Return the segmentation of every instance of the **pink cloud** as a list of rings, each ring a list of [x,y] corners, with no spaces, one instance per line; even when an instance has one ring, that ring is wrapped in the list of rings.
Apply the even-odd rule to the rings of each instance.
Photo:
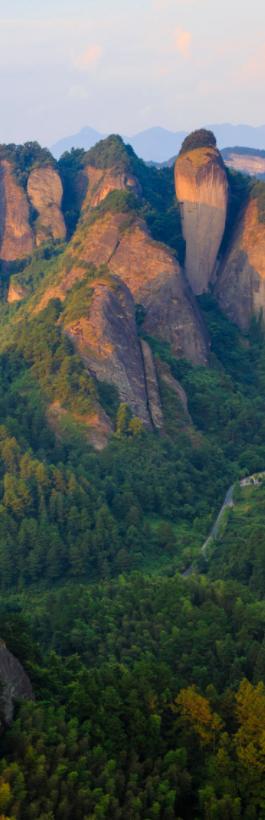
[[[102,47],[97,44],[92,44],[74,60],[74,65],[78,70],[84,71],[97,64],[102,55]]]
[[[182,56],[186,58],[190,56],[190,49],[192,40],[192,36],[191,32],[182,29],[177,27],[174,38],[174,43],[177,50]]]

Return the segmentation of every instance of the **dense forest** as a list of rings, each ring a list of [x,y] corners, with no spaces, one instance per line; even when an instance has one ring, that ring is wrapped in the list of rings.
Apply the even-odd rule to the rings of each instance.
[[[264,486],[240,490],[239,479],[265,467],[265,335],[261,317],[254,319],[248,332],[241,332],[220,310],[211,293],[197,299],[211,342],[208,366],[199,366],[174,356],[169,344],[144,334],[141,304],[135,308],[139,336],[147,338],[158,366],[161,362],[181,385],[188,399],[188,419],[172,391],[161,379],[160,388],[165,424],[164,432],[146,430],[119,398],[116,388],[92,377],[63,329],[62,318],[78,316],[80,302],[90,298],[89,286],[96,269],[88,265],[85,278],[70,291],[63,303],[55,297],[36,315],[34,290],[56,280],[65,246],[57,244],[38,249],[13,277],[27,290],[28,303],[0,305],[0,637],[23,665],[32,683],[36,701],[16,703],[14,722],[0,732],[0,817],[6,820],[105,820],[232,820],[265,818],[265,732]],[[184,249],[171,169],[149,168],[115,137],[86,153],[78,150],[62,156],[59,166],[64,185],[64,213],[70,238],[81,213],[71,194],[73,179],[87,163],[105,169],[114,163],[135,173],[144,192],[140,202],[124,191],[113,192],[95,211],[122,209],[145,219],[154,238],[167,243],[181,261]],[[89,444],[84,426],[73,422],[73,413],[88,414],[98,401],[112,420],[113,432],[106,447],[99,453]],[[235,481],[235,507],[229,514],[226,528],[212,548],[207,561],[199,554],[228,488]],[[250,191],[250,181],[230,171],[230,201],[224,248],[227,244],[239,212]],[[33,144],[17,157],[23,185],[30,167],[51,160]],[[60,436],[50,423],[48,407],[58,400],[66,410]],[[262,210],[264,187],[252,189]],[[207,132],[201,133],[202,146],[213,144]],[[8,145],[7,156],[12,157],[15,149]]]

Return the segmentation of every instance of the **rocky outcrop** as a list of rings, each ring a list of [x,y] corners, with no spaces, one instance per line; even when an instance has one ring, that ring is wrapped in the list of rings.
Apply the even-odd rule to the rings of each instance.
[[[36,168],[30,173],[27,185],[27,191],[19,184],[16,177],[15,168],[9,160],[0,160],[0,259],[7,263],[30,257],[35,247],[51,240],[64,240],[66,234],[64,219],[61,211],[62,191],[62,185],[59,175],[55,169],[50,166]],[[32,216],[34,211],[37,216],[33,221]]]
[[[61,209],[63,190],[60,177],[56,170],[50,166],[35,168],[29,175],[27,186],[27,191],[30,202],[32,206],[38,215],[34,223],[34,233],[36,246],[51,240],[64,240],[66,235],[65,224]]]
[[[85,228],[85,222],[81,225],[69,248],[68,271],[62,278],[59,285],[48,297],[63,295],[76,278],[84,276],[87,264],[107,265],[110,271],[120,277],[130,289],[136,303],[142,305],[146,313],[143,328],[146,334],[152,335],[170,344],[176,356],[188,358],[193,362],[202,364],[207,362],[208,341],[196,303],[179,265],[170,249],[152,239],[143,220],[134,217],[128,227],[128,214],[108,212]],[[45,294],[40,306],[45,307]],[[74,261],[78,250],[78,266]],[[73,258],[73,266],[70,265],[71,253]]]
[[[159,361],[158,372],[160,378],[169,389],[175,394],[177,400],[176,413],[179,405],[181,408],[181,417],[183,422],[185,426],[190,426],[193,424],[192,419],[189,412],[187,396],[185,390],[177,379],[173,377],[169,367],[165,362]]]
[[[101,451],[107,445],[110,434],[113,432],[113,426],[110,419],[99,404],[95,400],[92,412],[81,415],[72,411],[70,413],[56,400],[47,408],[47,419],[49,424],[59,441],[64,433],[65,423],[70,414],[71,422],[75,422],[81,428],[90,443],[97,451]]]
[[[3,640],[0,640],[0,685],[1,689],[0,698],[0,709],[1,715],[6,725],[9,725],[12,721],[15,703],[18,700],[33,700],[34,696],[30,680],[20,663],[7,648]]]
[[[258,205],[256,199],[250,199],[241,217],[227,253],[220,268],[215,289],[215,294],[222,310],[243,330],[247,330],[253,315],[259,316],[261,312],[265,315],[265,223],[259,221]]]
[[[236,171],[247,174],[251,176],[264,177],[265,175],[265,152],[257,151],[256,154],[254,149],[239,149],[227,148],[222,151],[222,154],[225,165],[226,165]]]
[[[88,164],[84,170],[88,180],[87,192],[83,207],[85,208],[88,206],[93,208],[97,206],[114,190],[118,190],[131,192],[137,196],[141,196],[141,187],[136,177],[132,174],[120,171],[116,167],[104,169],[97,168]]]
[[[0,259],[7,262],[25,258],[32,254],[34,243],[33,233],[30,225],[29,214],[29,206],[26,194],[22,187],[17,183],[12,164],[6,160],[1,160],[0,165]]]
[[[151,349],[147,342],[142,339],[140,343],[142,352],[144,367],[145,378],[147,395],[147,399],[149,411],[154,428],[159,429],[163,429],[163,414],[161,405],[160,396],[155,365]]]
[[[227,178],[221,155],[214,146],[197,148],[180,154],[176,161],[175,168],[175,180],[176,194],[180,205],[183,233],[186,243],[186,251],[185,268],[187,277],[195,294],[201,294],[207,290],[215,268],[217,257],[224,231],[226,221],[228,198],[228,187]]]
[[[133,412],[147,427],[151,426],[147,403],[144,369],[135,321],[135,308],[133,299],[129,290],[118,278],[109,276],[96,279],[90,284],[92,293],[89,305],[78,320],[66,325],[65,329],[92,375],[98,380],[110,383],[116,386],[120,397],[120,401],[129,405]]]
[[[28,295],[27,287],[26,289],[22,284],[21,285],[18,281],[17,283],[14,276],[14,281],[11,280],[8,288],[7,299],[8,303],[10,304],[21,301]]]

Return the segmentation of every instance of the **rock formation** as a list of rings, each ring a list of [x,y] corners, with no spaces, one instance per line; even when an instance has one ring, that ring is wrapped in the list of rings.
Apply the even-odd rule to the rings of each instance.
[[[176,161],[175,168],[175,180],[176,194],[180,204],[183,232],[186,243],[186,251],[185,268],[187,277],[195,294],[201,294],[207,290],[216,265],[216,261],[223,235],[225,226],[228,200],[228,187],[227,178],[221,155],[214,145],[196,148],[180,154]]]
[[[253,176],[264,178],[265,174],[265,152],[253,149],[247,149],[243,148],[226,148],[221,151],[225,165],[236,171]]]
[[[110,434],[114,431],[113,425],[110,419],[98,402],[95,401],[93,409],[90,413],[83,415],[71,411],[71,420],[80,425],[85,436],[90,443],[96,450],[101,451],[107,445]],[[70,415],[57,399],[47,408],[47,419],[50,426],[59,441],[64,433],[65,422]]]
[[[9,285],[8,289],[7,300],[9,304],[16,303],[14,302],[19,302],[24,299],[28,295],[28,291],[26,287],[22,286],[17,279],[15,275]]]
[[[30,680],[20,663],[7,648],[3,640],[0,640],[0,684],[1,688],[0,701],[0,711],[6,725],[9,725],[12,721],[14,707],[16,700],[33,700],[34,696]]]
[[[7,263],[31,257],[34,247],[51,240],[64,240],[66,235],[64,219],[61,211],[62,191],[62,185],[59,175],[55,169],[49,166],[35,168],[29,175],[26,191],[17,180],[15,167],[9,160],[3,159],[0,162],[0,259]],[[32,221],[32,214],[35,210],[37,216]]]
[[[226,255],[220,268],[215,289],[215,294],[221,307],[228,316],[244,330],[248,329],[253,314],[259,315],[261,311],[265,313],[265,223],[259,220],[258,204],[256,199],[250,198],[242,214]]]
[[[112,191],[119,190],[131,192],[137,196],[141,196],[141,187],[135,176],[115,168],[100,169],[93,166],[87,165],[84,170],[88,180],[87,192],[83,207],[89,206],[93,208],[99,205]]]
[[[61,180],[57,171],[50,166],[45,166],[33,169],[29,176],[27,186],[27,191],[30,202],[32,206],[38,215],[34,223],[35,242],[37,246],[50,240],[65,240],[66,231],[64,220],[61,209],[63,190]]]
[[[28,257],[32,254],[34,243],[33,233],[30,225],[29,214],[29,205],[26,194],[22,187],[17,183],[12,164],[6,160],[1,160],[0,165],[0,259],[6,262],[10,262],[16,260]]]
[[[198,309],[178,263],[170,249],[152,239],[143,220],[134,217],[128,222],[128,214],[108,212],[85,227],[85,222],[81,223],[69,247],[69,272],[62,277],[59,285],[42,298],[40,307],[44,307],[50,297],[64,298],[65,291],[79,278],[85,275],[87,264],[107,265],[110,271],[120,277],[128,285],[136,304],[142,304],[146,314],[143,327],[145,332],[171,344],[173,350],[178,357],[185,357],[196,363],[202,364],[207,362],[208,342]],[[78,264],[74,261],[78,246]],[[70,265],[71,254],[73,258],[72,269]]]
[[[78,320],[66,325],[66,332],[73,341],[76,348],[81,355],[89,370],[98,380],[107,382],[116,386],[120,397],[120,401],[128,404],[134,414],[140,418],[147,427],[151,425],[147,404],[144,369],[135,321],[135,309],[133,299],[127,286],[117,278],[118,277],[96,278],[91,284],[92,295],[89,307],[83,312],[82,317]]]

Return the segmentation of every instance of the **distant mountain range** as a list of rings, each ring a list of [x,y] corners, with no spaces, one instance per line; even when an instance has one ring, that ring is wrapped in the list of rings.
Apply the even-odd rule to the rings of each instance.
[[[153,127],[131,136],[123,135],[124,141],[133,147],[138,156],[142,157],[145,161],[164,162],[178,153],[182,142],[188,132],[184,131],[173,132],[161,127]],[[215,133],[220,150],[230,145],[235,146],[246,146],[256,149],[265,149],[265,125],[255,127],[247,125],[233,125],[229,123],[223,124],[211,124],[206,126]],[[107,135],[89,127],[84,127],[77,133],[61,139],[50,147],[54,157],[59,158],[64,151],[79,147],[87,150]]]

